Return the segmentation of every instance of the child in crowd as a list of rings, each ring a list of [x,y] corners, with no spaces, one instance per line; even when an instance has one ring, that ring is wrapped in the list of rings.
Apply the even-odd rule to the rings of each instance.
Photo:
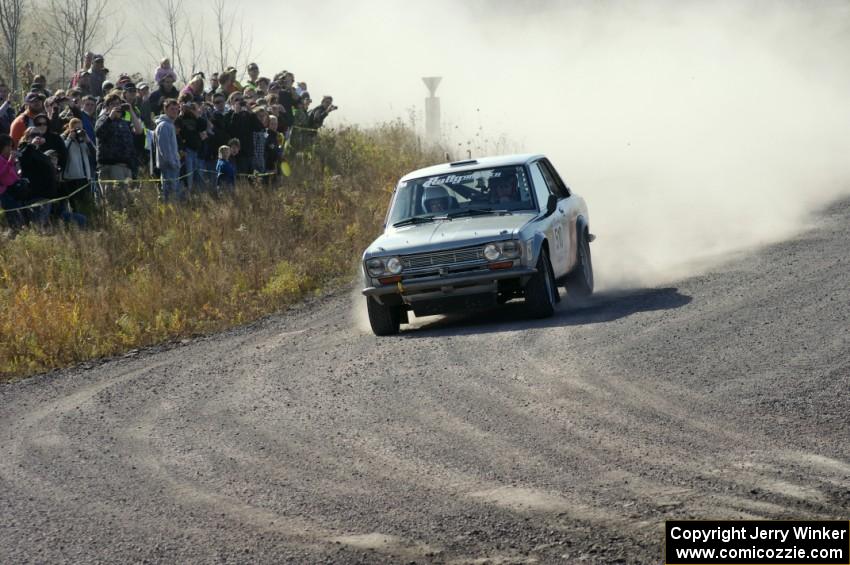
[[[218,150],[218,160],[216,164],[216,186],[219,191],[228,190],[232,191],[235,187],[236,175],[236,169],[234,165],[231,161],[231,146],[223,145]],[[238,143],[237,145],[237,153],[238,151]]]
[[[177,76],[175,72],[171,67],[170,61],[168,58],[164,58],[161,62],[159,67],[155,70],[155,82],[159,83],[168,76],[171,76],[176,83],[177,79]]]

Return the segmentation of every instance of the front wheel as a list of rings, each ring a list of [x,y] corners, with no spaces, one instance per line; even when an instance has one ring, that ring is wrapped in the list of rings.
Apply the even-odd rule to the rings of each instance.
[[[393,306],[381,304],[373,297],[366,297],[367,308],[370,325],[375,335],[380,336],[394,335],[399,333],[401,318],[401,306]]]
[[[577,249],[578,257],[578,264],[565,281],[565,287],[569,295],[573,297],[582,298],[588,297],[593,293],[594,285],[594,277],[590,250],[589,239],[586,231],[582,231],[580,241]]]
[[[555,307],[557,290],[547,252],[544,248],[540,253],[536,267],[537,271],[529,280],[525,288],[525,301],[529,314],[535,318],[545,318],[553,315]]]

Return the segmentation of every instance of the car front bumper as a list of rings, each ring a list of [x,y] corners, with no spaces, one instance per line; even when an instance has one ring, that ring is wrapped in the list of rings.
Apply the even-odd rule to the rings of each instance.
[[[400,295],[404,303],[411,304],[418,302],[456,296],[489,293],[496,293],[498,288],[498,281],[508,279],[521,279],[522,284],[531,276],[537,272],[535,268],[527,267],[515,267],[510,269],[481,271],[469,273],[430,277],[410,280],[388,285],[367,287],[361,292],[365,295],[375,297],[380,301],[382,296],[391,295]]]

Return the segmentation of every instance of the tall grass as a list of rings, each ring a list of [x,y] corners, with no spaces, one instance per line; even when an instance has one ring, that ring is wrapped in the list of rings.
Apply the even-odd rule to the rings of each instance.
[[[354,260],[378,231],[393,186],[402,173],[440,160],[438,153],[421,150],[415,135],[398,121],[369,129],[347,128],[321,135],[310,159],[293,162],[293,175],[276,188],[243,182],[232,197],[199,197],[184,205],[159,204],[153,184],[141,189],[125,211],[112,211],[92,230],[56,227],[44,231],[30,229],[0,241],[0,379],[43,371],[183,336],[211,332],[256,319],[287,306],[338,277],[350,275]]]

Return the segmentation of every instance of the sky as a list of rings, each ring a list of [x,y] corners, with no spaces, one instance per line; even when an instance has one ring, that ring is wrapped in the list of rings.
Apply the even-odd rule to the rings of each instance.
[[[695,272],[740,250],[789,237],[805,229],[825,203],[850,192],[850,113],[847,106],[850,92],[850,2],[756,1],[692,1],[590,2],[534,0],[523,2],[476,0],[353,1],[319,0],[299,4],[251,1],[237,3],[255,36],[253,56],[264,75],[286,68],[308,83],[313,99],[331,93],[340,109],[327,124],[367,124],[399,118],[422,125],[426,89],[420,77],[443,76],[437,95],[441,100],[444,132],[453,158],[516,150],[547,154],[573,189],[585,197],[591,210],[591,228],[599,237],[593,248],[601,284],[613,287],[655,284]],[[126,42],[107,61],[109,68],[154,71],[150,60],[138,46],[145,32],[130,22]],[[185,0],[184,4],[197,18],[208,10],[200,0]]]

